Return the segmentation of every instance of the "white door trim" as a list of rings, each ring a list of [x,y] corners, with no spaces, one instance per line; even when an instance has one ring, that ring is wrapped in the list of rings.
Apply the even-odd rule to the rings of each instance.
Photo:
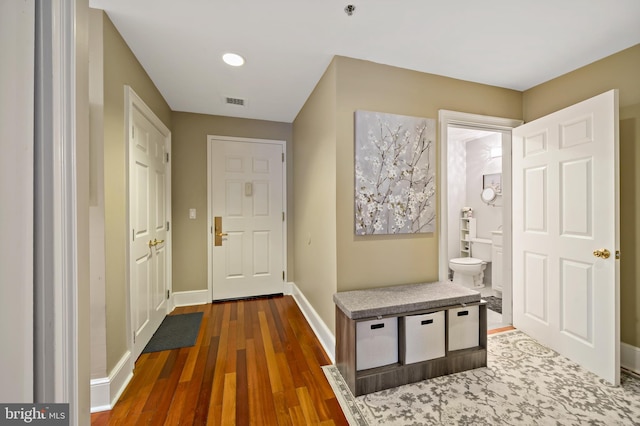
[[[439,244],[439,281],[446,281],[449,275],[448,242],[448,202],[447,181],[448,129],[449,125],[458,125],[466,127],[505,133],[522,124],[522,120],[503,118],[445,110],[439,110],[440,142],[439,150],[440,168],[439,189],[440,193]],[[511,146],[503,147],[503,236],[504,244],[503,248],[505,268],[509,270],[504,272],[504,277],[511,277],[511,237],[512,233],[511,224],[512,215],[511,208]],[[503,323],[512,323],[511,288],[510,280],[503,288]]]
[[[208,292],[208,302],[213,301],[213,219],[212,215],[213,211],[212,202],[212,189],[211,182],[212,178],[213,152],[213,142],[218,140],[255,143],[272,144],[282,146],[282,151],[286,154],[286,141],[282,140],[277,140],[250,138],[237,137],[214,135],[208,135],[207,140],[207,238]],[[286,183],[287,182],[286,169],[287,159],[285,154],[283,164],[282,186],[283,202],[282,208],[285,215],[285,219],[283,223],[283,268],[285,272],[285,276],[282,282],[287,282],[286,276],[287,266],[287,225],[288,221]]]
[[[130,155],[131,133],[130,129],[133,121],[133,113],[135,108],[139,111],[155,126],[165,139],[165,149],[168,154],[168,160],[166,164],[165,185],[165,208],[166,220],[171,224],[171,132],[130,86],[125,85],[125,128],[127,172],[126,176],[127,198],[127,224],[125,232],[127,240],[126,251],[126,307],[128,336],[127,341],[128,350],[132,353],[134,349],[131,292],[130,270],[131,266],[130,257],[132,240],[131,235],[131,211],[130,207],[131,185],[130,175],[131,171],[131,160]],[[166,262],[165,268],[166,274],[166,290],[172,291],[172,231],[170,226],[165,238]],[[171,310],[170,298],[167,302],[167,314]],[[131,359],[132,364],[137,360]]]

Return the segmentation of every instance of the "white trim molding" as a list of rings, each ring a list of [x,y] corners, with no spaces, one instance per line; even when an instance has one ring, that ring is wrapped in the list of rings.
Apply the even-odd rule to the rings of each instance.
[[[332,363],[335,363],[335,336],[326,324],[318,314],[297,286],[293,283],[287,283],[284,289],[289,290],[294,299],[319,340],[325,351],[329,357]]]
[[[208,289],[204,290],[198,290],[190,291],[174,292],[171,299],[173,307],[187,306],[198,305],[206,304],[211,302],[210,294]]]
[[[620,346],[621,356],[621,367],[627,370],[631,371],[635,373],[640,374],[640,348],[621,342]]]
[[[95,379],[91,379],[91,413],[110,410],[114,406],[133,376],[133,361],[131,357],[131,352],[127,351],[116,365],[108,377]]]

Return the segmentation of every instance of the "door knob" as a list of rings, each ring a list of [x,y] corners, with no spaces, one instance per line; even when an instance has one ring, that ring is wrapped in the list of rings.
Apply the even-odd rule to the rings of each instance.
[[[150,248],[151,247],[154,247],[160,244],[164,243],[164,240],[160,240],[154,239],[155,240],[150,240],[148,244]]]
[[[605,249],[600,249],[598,250],[594,250],[593,253],[594,256],[600,258],[605,259],[609,258],[611,254],[609,250]]]

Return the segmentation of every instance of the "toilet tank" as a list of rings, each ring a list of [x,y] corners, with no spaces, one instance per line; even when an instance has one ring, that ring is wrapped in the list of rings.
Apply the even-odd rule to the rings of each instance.
[[[470,243],[471,247],[471,257],[483,260],[483,261],[491,262],[491,250],[492,240],[483,238],[472,238]]]

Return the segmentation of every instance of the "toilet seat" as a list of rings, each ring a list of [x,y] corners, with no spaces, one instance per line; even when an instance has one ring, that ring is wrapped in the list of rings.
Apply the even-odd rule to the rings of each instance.
[[[450,260],[450,263],[462,265],[480,265],[484,262],[480,259],[469,257],[465,257],[463,258],[455,258]]]

